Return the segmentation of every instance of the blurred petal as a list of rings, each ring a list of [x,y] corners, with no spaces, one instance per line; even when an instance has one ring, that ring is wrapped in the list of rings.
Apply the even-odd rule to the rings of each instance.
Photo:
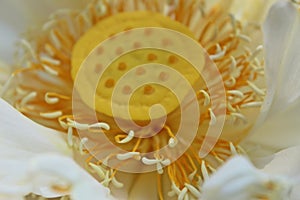
[[[264,172],[271,174],[285,175],[294,178],[298,176],[299,179],[300,177],[300,146],[294,146],[296,147],[291,147],[283,150],[275,154],[273,158],[263,169]]]
[[[41,155],[36,157],[32,160],[31,167],[33,177],[37,178],[39,175],[56,177],[68,185],[63,186],[70,190],[70,195],[72,199],[77,200],[81,200],[83,199],[88,200],[92,200],[99,199],[104,200],[113,199],[109,194],[109,189],[105,187],[95,179],[83,169],[76,164],[75,161],[70,158],[58,155],[50,154],[48,155]],[[56,181],[52,188],[57,188],[58,186]]]
[[[29,161],[35,156],[41,153],[56,153],[68,156],[72,156],[72,154],[59,132],[41,126],[33,122],[14,109],[2,99],[0,99],[0,107],[1,111],[0,120],[0,161],[1,159],[0,168],[0,195],[24,195],[32,192],[32,188],[28,179]]]
[[[263,171],[269,174],[271,174],[284,175],[289,177],[289,181],[294,183],[294,184],[290,192],[291,197],[290,195],[291,200],[296,200],[300,199],[300,155],[299,157],[300,151],[300,146],[295,146],[297,147],[292,147],[281,151],[275,154],[273,160],[264,167]]]
[[[237,156],[228,161],[209,179],[204,183],[203,188],[203,200],[232,200],[251,199],[256,200],[262,199],[266,199],[279,200],[288,199],[291,186],[288,182],[288,178],[275,175],[268,176],[254,167],[245,157]]]
[[[9,77],[11,70],[8,65],[7,65],[3,62],[0,59],[0,93],[1,95],[1,90],[3,87],[3,86],[5,83],[9,78]]]
[[[74,9],[83,7],[88,0],[45,0],[41,1],[31,0],[24,1],[18,0],[1,0],[0,15],[0,44],[1,42],[0,51],[0,58],[6,61],[11,63],[13,58],[14,48],[15,42],[19,39],[19,34],[25,32],[30,28],[42,23],[47,19],[50,14],[58,9]]]
[[[285,109],[300,96],[300,81],[299,77],[300,73],[300,59],[299,55],[300,45],[300,10],[290,1],[283,0],[275,4],[270,10],[263,28],[264,34],[264,38],[266,62],[267,95],[265,99],[265,103],[262,110],[263,115],[262,120],[266,117],[271,116]]]
[[[238,0],[234,0],[234,1],[230,9],[231,13],[234,13],[237,18],[243,21],[253,22],[261,24],[264,19],[266,15],[269,8],[270,8],[271,4],[275,2],[275,0],[246,0],[242,1]]]

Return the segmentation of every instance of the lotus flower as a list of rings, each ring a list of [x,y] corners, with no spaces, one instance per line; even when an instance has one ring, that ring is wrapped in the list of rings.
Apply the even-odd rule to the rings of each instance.
[[[17,10],[26,17],[8,18],[3,22],[8,38],[5,42],[6,46],[12,47],[16,37],[16,32],[25,29],[14,25],[16,21],[28,30],[18,39],[16,57],[12,59],[10,48],[0,51],[2,55],[15,71],[3,87],[0,104],[2,110],[1,121],[1,170],[0,199],[35,199],[37,195],[49,198],[58,197],[76,199],[232,199],[277,199],[294,198],[298,179],[287,185],[287,178],[297,174],[297,162],[285,163],[294,170],[292,175],[283,170],[283,175],[275,175],[277,163],[282,163],[282,156],[296,157],[297,148],[288,149],[298,144],[297,123],[299,85],[296,80],[298,73],[297,40],[299,12],[298,3],[283,0],[277,3],[268,11],[272,1],[245,1],[245,5],[235,1],[148,1],[96,0],[89,3],[81,2],[42,2],[50,9],[32,11],[39,3],[32,1],[22,7],[13,1],[7,4],[7,10]],[[174,72],[174,68],[191,86],[192,96]],[[159,109],[147,113],[157,102],[164,107],[164,113]],[[263,166],[263,170],[255,169],[246,159],[247,155],[255,164]],[[190,58],[200,63],[200,77]],[[266,159],[261,159],[279,150],[284,151]],[[118,84],[128,73],[129,78],[126,83]],[[162,71],[161,65],[168,66],[173,70]],[[159,86],[168,83],[173,86],[169,89]],[[184,103],[174,100],[182,95]],[[106,67],[103,60],[111,58],[110,62]],[[153,76],[156,82],[144,82]],[[187,110],[190,116],[180,118]],[[51,14],[47,21],[42,16]],[[113,91],[119,91],[115,100]],[[94,75],[101,77],[95,82]],[[124,108],[129,95],[128,107]],[[157,48],[147,48],[151,44]],[[173,51],[165,51],[173,46]],[[131,116],[127,118],[127,109]],[[221,124],[223,129],[216,129]]]

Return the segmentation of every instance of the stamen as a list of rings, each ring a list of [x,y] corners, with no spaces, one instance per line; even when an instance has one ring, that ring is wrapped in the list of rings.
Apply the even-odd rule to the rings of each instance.
[[[152,165],[162,162],[160,160],[156,159],[151,159],[144,157],[143,156],[142,161],[145,165]]]
[[[263,50],[263,46],[261,45],[259,45],[251,55],[252,56],[248,57],[248,61],[250,62],[257,57],[258,54]]]
[[[209,179],[209,174],[206,167],[206,165],[204,159],[201,163],[201,171],[205,182],[206,181]]]
[[[211,125],[215,125],[217,121],[217,119],[211,108],[208,109],[210,114],[211,119],[209,123]]]
[[[113,185],[117,188],[123,188],[124,186],[124,184],[120,182],[114,177],[112,177],[111,181]]]
[[[243,114],[239,113],[231,113],[230,115],[237,118],[241,120],[245,123],[247,123],[247,119]]]
[[[246,108],[257,107],[261,107],[263,103],[264,102],[248,102],[250,103],[245,103],[240,106],[242,108]]]
[[[117,154],[116,157],[117,159],[122,161],[125,160],[135,157],[134,158],[138,160],[140,159],[140,152],[126,152],[128,153],[121,154]]]
[[[106,171],[105,177],[103,181],[101,183],[103,186],[108,187],[110,182],[111,182],[111,180],[109,176],[110,176],[110,172],[108,171]]]
[[[79,151],[81,155],[84,155],[85,153],[83,149],[85,144],[88,140],[89,139],[85,137],[81,139],[80,142],[79,147]]]
[[[52,75],[58,76],[59,73],[55,70],[53,69],[49,66],[45,64],[42,64],[43,69],[48,73]]]
[[[188,189],[191,194],[198,198],[200,198],[201,194],[199,190],[198,192],[198,189],[197,189],[193,186],[189,184],[185,183],[185,187]]]
[[[236,96],[240,98],[243,98],[244,96],[244,95],[241,91],[237,90],[231,90],[227,91],[228,94]]]
[[[235,86],[236,82],[236,79],[232,76],[228,79],[230,80],[226,80],[224,83],[227,87],[231,87]]]
[[[252,41],[251,38],[246,35],[242,34],[238,34],[237,37],[248,43],[250,43]]]
[[[20,44],[21,44],[27,49],[34,60],[37,60],[37,56],[31,45],[27,40],[23,39],[20,40]]]
[[[44,62],[52,64],[58,66],[62,63],[60,62],[62,61],[54,59],[50,57],[43,55],[41,55],[40,58],[41,61]]]
[[[57,24],[57,21],[55,20],[51,20],[45,23],[44,24],[42,27],[43,32],[44,31],[47,31],[52,28]]]
[[[226,49],[227,51],[226,46],[223,50],[219,51],[215,54],[209,56],[211,60],[215,61],[216,60],[221,58],[224,57],[225,53],[226,55]]]
[[[177,139],[175,138],[170,138],[168,142],[168,146],[172,148],[174,148],[178,143]]]
[[[163,174],[164,170],[163,172],[163,168],[160,162],[159,161],[156,165],[157,170],[158,174]]]
[[[100,128],[101,129],[110,130],[110,126],[106,123],[102,122],[99,122],[94,124],[88,125],[88,129],[90,130],[91,129]]]
[[[62,48],[61,47],[61,43],[54,31],[55,30],[51,30],[50,34],[50,38],[54,46],[58,49]]]
[[[181,191],[179,195],[178,196],[178,200],[183,200],[188,190],[185,186]]]
[[[248,84],[258,95],[263,96],[265,95],[265,93],[262,89],[258,88],[255,84],[248,80],[247,81]]]
[[[17,94],[23,96],[27,94],[29,92],[19,87],[17,87],[16,90]]]
[[[231,141],[230,143],[229,141],[230,150],[233,155],[237,155],[238,153],[237,154],[237,150]]]
[[[237,63],[234,57],[232,56],[230,57],[231,61],[231,65],[230,70],[231,72],[235,70],[237,66]]]
[[[59,98],[55,97],[51,97],[51,93],[46,92],[48,93],[45,94],[45,98],[44,98],[47,103],[50,104],[55,104],[59,102]]]
[[[72,127],[68,127],[67,140],[69,146],[72,147],[73,145],[73,128]]]
[[[55,112],[40,113],[40,116],[45,117],[43,118],[53,119],[57,118],[63,115],[62,111],[53,111]]]
[[[127,136],[128,137],[126,137],[122,140],[120,141],[116,141],[120,144],[124,144],[130,142],[134,137],[134,131],[130,130]]]
[[[102,180],[105,179],[105,173],[102,167],[93,163],[90,162],[89,164],[92,168]]]
[[[194,170],[191,174],[190,173],[188,177],[191,182],[194,178],[197,172],[197,170]]]
[[[207,106],[210,104],[210,97],[208,93],[204,90],[200,90],[200,94],[201,92],[203,94],[205,98],[204,103],[204,104],[202,105]]]
[[[30,92],[29,94],[24,97],[21,101],[20,106],[23,107],[30,101],[37,97],[37,92]]]

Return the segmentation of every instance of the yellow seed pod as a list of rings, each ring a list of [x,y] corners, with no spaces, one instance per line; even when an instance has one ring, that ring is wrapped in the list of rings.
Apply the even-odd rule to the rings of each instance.
[[[146,121],[159,118],[174,111],[180,104],[177,97],[186,95],[187,91],[183,90],[179,92],[181,94],[174,94],[173,87],[180,87],[180,80],[178,80],[178,74],[192,86],[201,78],[196,69],[184,58],[171,52],[164,50],[164,47],[177,42],[170,39],[159,35],[153,36],[151,30],[146,27],[157,27],[169,29],[179,32],[193,39],[193,35],[187,27],[161,14],[143,11],[135,12],[121,13],[100,21],[84,35],[75,45],[72,55],[72,77],[74,81],[81,67],[85,67],[87,72],[86,80],[75,86],[83,101],[91,108],[95,108],[97,112],[113,117],[117,117],[123,119],[131,119],[137,121]],[[113,40],[118,37],[118,33],[130,34],[129,29],[143,28],[144,37],[136,38],[129,38],[122,41],[121,44]],[[93,101],[86,95],[89,91],[90,77],[101,72],[101,76],[97,82],[91,84],[97,84]],[[143,41],[147,40],[147,37],[154,37],[161,44],[161,48],[143,48]],[[165,112],[155,112],[149,117],[149,109],[156,104],[160,104],[165,110]],[[103,56],[112,60],[108,66],[105,66],[97,56],[89,56],[92,51],[94,55]],[[111,45],[105,48],[98,44],[111,39]],[[124,47],[132,46],[134,50],[124,54]],[[126,82],[118,82],[127,75]],[[199,59],[204,62],[204,56],[199,54]],[[166,66],[173,70],[165,70],[167,68],[159,66]],[[124,113],[129,111],[130,117]],[[128,102],[123,100],[131,97]],[[144,80],[151,80],[145,84]],[[164,86],[165,85],[171,86],[171,88]]]

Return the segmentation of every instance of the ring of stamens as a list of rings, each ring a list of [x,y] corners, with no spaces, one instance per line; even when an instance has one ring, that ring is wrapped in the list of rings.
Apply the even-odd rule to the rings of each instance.
[[[88,29],[99,21],[116,13],[125,11],[129,6],[126,1],[117,1],[117,7],[108,4],[105,0],[99,0],[89,4],[84,12],[70,11],[63,10],[51,16],[50,21],[43,26],[44,35],[33,41],[24,39],[20,41],[19,45],[25,52],[17,64],[29,67],[15,72],[15,78],[22,79],[36,80],[32,85],[29,81],[21,81],[10,92],[15,97],[8,97],[20,111],[32,119],[47,126],[65,131],[68,136],[67,140],[69,145],[82,154],[90,155],[86,160],[86,168],[92,173],[96,174],[103,185],[108,186],[112,184],[118,188],[124,185],[117,179],[118,169],[111,169],[105,165],[112,157],[116,157],[120,160],[135,159],[143,162],[156,164],[158,175],[158,195],[161,199],[165,198],[162,188],[162,173],[167,175],[171,183],[169,196],[176,195],[179,199],[190,198],[198,198],[202,189],[197,187],[220,165],[231,155],[244,153],[242,149],[237,145],[237,141],[230,138],[220,139],[214,148],[205,159],[200,159],[198,155],[198,149],[203,140],[203,135],[198,135],[189,149],[175,162],[169,164],[166,157],[162,159],[159,155],[153,158],[146,158],[139,156],[141,152],[158,149],[162,146],[160,142],[166,145],[176,146],[176,132],[170,124],[165,125],[160,134],[149,139],[145,139],[132,137],[134,132],[123,132],[107,121],[106,117],[100,116],[98,124],[86,124],[74,120],[71,107],[72,97],[72,79],[70,75],[70,57],[75,43]],[[222,75],[227,93],[227,118],[234,124],[244,124],[248,128],[251,121],[245,111],[252,110],[258,110],[262,103],[266,91],[260,88],[256,81],[264,76],[263,68],[264,64],[260,59],[261,45],[254,49],[243,48],[253,41],[243,30],[242,24],[232,15],[226,15],[220,6],[215,7],[207,14],[200,1],[193,1],[184,6],[185,1],[179,0],[177,5],[172,0],[169,5],[173,9],[169,9],[166,15],[190,28],[193,32],[197,40],[207,51]],[[118,145],[122,145],[129,153],[125,155],[110,155],[102,161],[95,160],[94,156],[88,154],[89,150],[85,148],[86,138],[79,139],[76,130],[82,128],[97,134],[104,134]],[[207,123],[215,115],[210,108],[210,95],[206,88],[202,88],[197,95],[199,103],[205,109],[201,109],[201,125]],[[137,10],[141,5],[152,11],[163,13],[164,7],[160,1],[156,1],[152,4],[148,4],[143,1],[134,0],[134,4],[130,9]],[[40,83],[42,87],[37,88],[36,83]],[[48,76],[51,78],[46,80],[44,76]],[[168,164],[163,168],[163,163]],[[106,149],[104,144],[101,148]]]

